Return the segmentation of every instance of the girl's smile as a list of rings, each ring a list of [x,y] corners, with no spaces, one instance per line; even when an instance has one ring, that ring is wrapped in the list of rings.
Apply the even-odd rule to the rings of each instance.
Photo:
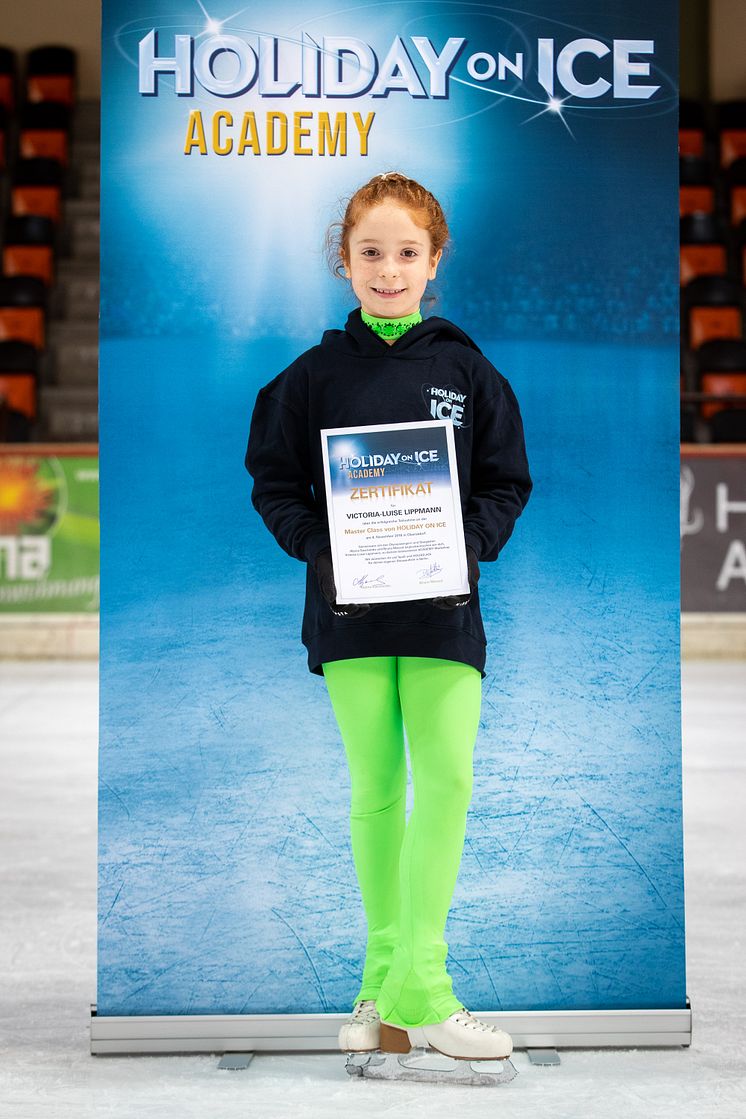
[[[363,311],[374,316],[395,318],[409,316],[417,311],[428,281],[435,278],[442,250],[433,255],[430,234],[426,229],[416,223],[410,210],[394,202],[385,202],[368,209],[356,224],[349,237],[349,259],[343,256],[345,274],[349,279]]]

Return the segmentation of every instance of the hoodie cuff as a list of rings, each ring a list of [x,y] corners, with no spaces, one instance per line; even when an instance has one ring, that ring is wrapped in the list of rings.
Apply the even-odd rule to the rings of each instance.
[[[465,544],[472,548],[476,554],[478,560],[481,560],[482,556],[482,545],[481,538],[469,530],[465,530],[464,533]]]
[[[321,528],[310,533],[303,542],[303,553],[305,561],[314,567],[317,558],[321,551],[327,548],[331,549],[330,539],[328,530]]]

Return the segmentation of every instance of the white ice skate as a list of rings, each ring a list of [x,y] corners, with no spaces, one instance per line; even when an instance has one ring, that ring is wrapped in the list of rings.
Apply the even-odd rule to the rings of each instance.
[[[434,1081],[479,1085],[490,1085],[510,1082],[518,1073],[509,1058],[513,1048],[512,1038],[505,1031],[482,1022],[463,1007],[442,1022],[430,1025],[405,1028],[382,1020],[380,1026],[380,1051],[373,1056],[349,1056],[346,1069],[350,1075],[386,1079]],[[485,1065],[489,1061],[501,1063],[491,1067]],[[479,1068],[473,1068],[471,1062],[480,1062]]]
[[[380,1042],[380,1017],[376,1008],[375,999],[358,1001],[348,1021],[341,1026],[338,1037],[340,1049],[347,1052],[370,1052],[378,1050]]]

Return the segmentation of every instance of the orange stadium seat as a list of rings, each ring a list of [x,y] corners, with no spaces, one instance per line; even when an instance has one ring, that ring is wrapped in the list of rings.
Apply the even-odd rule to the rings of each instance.
[[[49,217],[33,216],[18,217],[14,216],[6,221],[5,240],[3,250],[3,273],[7,276],[29,275],[38,277],[48,284],[52,282],[54,271],[54,224]]]
[[[694,279],[681,290],[681,326],[688,345],[694,350],[712,338],[743,338],[744,314],[746,310],[746,296],[742,285],[728,276],[704,275]]]
[[[7,162],[8,146],[8,120],[6,106],[0,105],[0,172],[5,169]]]
[[[746,100],[733,100],[719,103],[716,107],[716,112],[719,143],[719,157],[721,167],[726,168],[737,159],[746,155]]]
[[[744,398],[742,403],[727,400],[722,403],[714,402],[703,402],[702,407],[703,418],[708,419],[721,409],[737,407],[746,407],[746,367],[742,373],[706,373],[702,375],[700,382],[701,391],[707,393],[716,393],[724,396],[735,393],[742,394]]]
[[[76,54],[72,49],[61,46],[47,46],[36,48],[28,52],[26,63],[26,97],[30,103],[57,102],[72,107],[76,99]]]
[[[44,348],[45,340],[46,287],[43,281],[34,276],[21,276],[9,277],[0,277],[0,341],[18,340],[26,342],[40,350]]]
[[[18,160],[14,172],[11,193],[11,213],[17,216],[34,215],[50,217],[56,224],[60,220],[63,171],[60,163],[54,160],[39,157],[31,159]]]
[[[704,419],[710,419],[722,409],[739,408],[746,408],[746,341],[731,339],[713,339],[703,344],[697,352],[698,390],[704,393],[722,394],[725,398],[730,394],[743,394],[743,400],[708,401],[701,404],[701,414]]]
[[[68,161],[69,124],[69,110],[66,105],[50,102],[37,104],[26,104],[20,111],[19,153],[22,158],[32,158],[39,157],[56,159],[65,166]]]
[[[38,359],[36,350],[29,344],[18,341],[0,342],[0,394],[11,408],[17,410],[33,420],[37,414],[37,379]]]
[[[736,271],[741,283],[746,284],[746,218],[743,218],[735,229],[733,237],[735,248]]]
[[[680,217],[697,212],[713,212],[715,205],[715,194],[712,171],[708,161],[704,158],[692,156],[681,156],[679,160],[680,183],[679,192]]]
[[[731,129],[723,130],[720,135],[721,167],[728,167],[732,162],[741,157],[746,156],[746,127],[739,129]]]
[[[729,220],[733,226],[738,226],[746,217],[746,157],[740,157],[732,162],[726,171],[725,176],[727,191],[727,201]]]
[[[728,261],[726,233],[722,222],[713,214],[693,213],[680,218],[680,284],[684,286],[698,276],[707,274],[724,275],[728,270]]]
[[[0,47],[0,105],[4,106],[9,112],[13,111],[15,105],[16,73],[16,58],[14,50],[4,47]]]

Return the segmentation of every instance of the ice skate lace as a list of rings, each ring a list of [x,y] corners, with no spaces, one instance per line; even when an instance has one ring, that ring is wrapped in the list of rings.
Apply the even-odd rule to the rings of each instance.
[[[357,1003],[350,1022],[358,1023],[378,1022],[380,1017],[376,1008],[375,1000],[364,1000]]]
[[[497,1033],[501,1032],[499,1027],[490,1025],[473,1016],[469,1010],[464,1007],[459,1011],[455,1012],[451,1017],[456,1022],[472,1029],[483,1032]]]

